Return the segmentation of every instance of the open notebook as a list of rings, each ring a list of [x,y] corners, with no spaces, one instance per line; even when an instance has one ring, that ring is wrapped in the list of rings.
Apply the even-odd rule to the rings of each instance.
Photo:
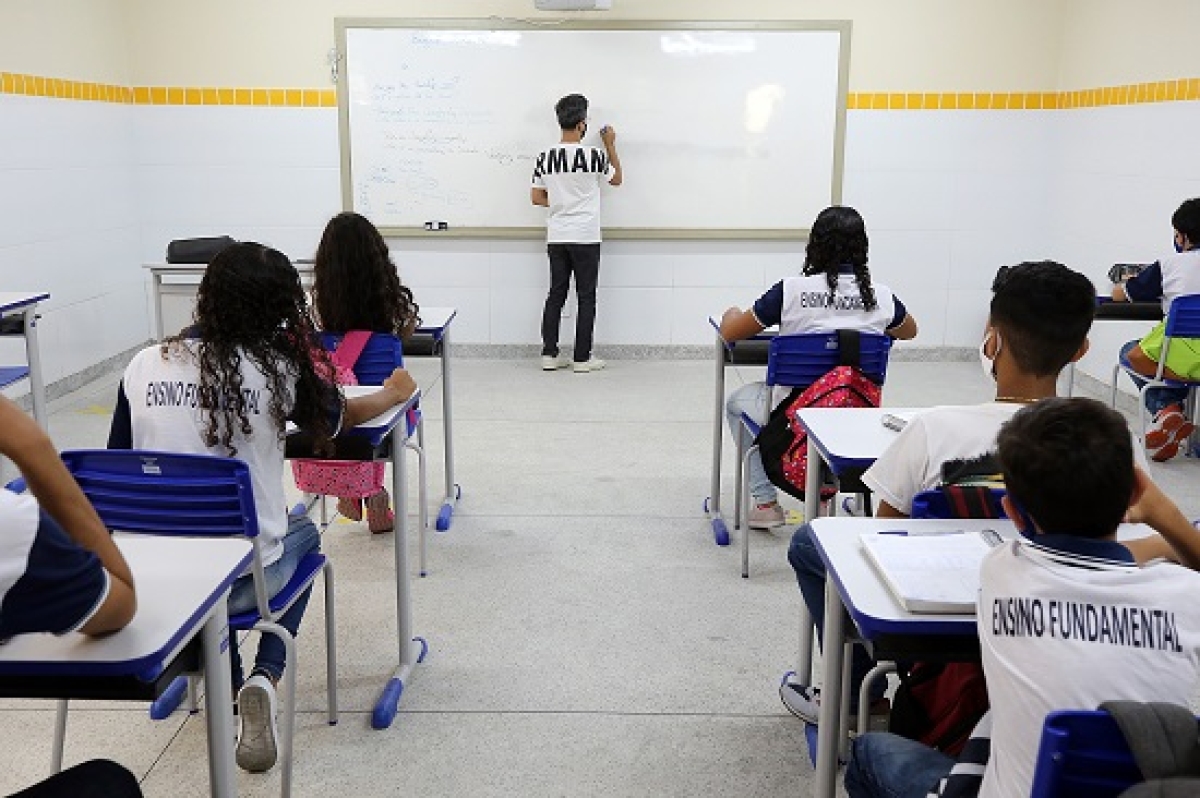
[[[909,612],[929,614],[975,614],[978,593],[980,567],[984,556],[1002,540],[993,530],[943,532],[920,534],[861,534],[861,541],[868,560],[872,563],[901,605]]]

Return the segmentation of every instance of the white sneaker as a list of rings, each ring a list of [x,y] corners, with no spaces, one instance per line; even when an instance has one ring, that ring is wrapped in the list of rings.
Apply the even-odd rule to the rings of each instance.
[[[574,362],[573,369],[575,373],[587,373],[604,369],[606,365],[606,361],[597,358],[593,356],[589,360],[582,362]]]
[[[255,773],[267,772],[276,764],[278,753],[278,730],[276,720],[276,694],[274,686],[266,676],[255,673],[244,685],[238,693],[238,710],[241,726],[236,753],[236,763],[244,770]]]
[[[547,371],[553,371],[571,366],[571,360],[567,357],[563,355],[557,356],[541,356],[542,370]]]
[[[781,506],[776,501],[765,504],[754,504],[750,507],[747,517],[747,524],[750,528],[763,530],[776,528],[784,525],[786,521],[786,516]]]

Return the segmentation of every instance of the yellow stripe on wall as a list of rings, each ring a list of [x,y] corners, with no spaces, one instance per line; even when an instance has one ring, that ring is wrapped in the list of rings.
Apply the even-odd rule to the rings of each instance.
[[[1200,100],[1200,78],[1192,78],[1060,92],[996,93],[849,93],[846,106],[853,110],[943,110],[962,109],[985,110],[1026,110],[1059,109]]]
[[[266,88],[262,89],[203,87],[131,87],[75,81],[0,71],[0,94],[9,94],[64,99],[150,105],[227,105],[250,106],[336,107],[336,90],[330,89]]]
[[[1200,77],[1060,92],[944,93],[888,93],[854,92],[847,95],[847,108],[853,110],[1046,110],[1200,100]],[[68,80],[0,71],[0,93],[63,99],[146,105],[206,105],[304,107],[337,107],[335,89],[125,86]]]

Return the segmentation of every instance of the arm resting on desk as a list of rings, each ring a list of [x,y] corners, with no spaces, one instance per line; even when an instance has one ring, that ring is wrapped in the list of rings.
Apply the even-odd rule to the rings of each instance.
[[[1164,557],[1196,570],[1200,570],[1200,533],[1184,515],[1175,504],[1150,478],[1145,472],[1137,467],[1135,483],[1134,499],[1125,519],[1132,523],[1145,523],[1153,528],[1162,537],[1154,536],[1140,540],[1130,541],[1124,544],[1134,555],[1139,564],[1158,557]]]
[[[913,338],[917,335],[918,329],[917,325],[911,314],[906,314],[903,320],[897,325],[886,330],[886,334],[894,339],[903,340],[909,340]]]
[[[753,337],[765,329],[764,325],[759,321],[752,310],[742,310],[736,307],[729,307],[722,316],[720,327],[720,335],[727,342],[733,342]]]
[[[383,386],[380,390],[369,395],[347,399],[344,423],[346,427],[353,427],[378,416],[395,406],[404,402],[413,394],[417,386],[409,373],[401,368],[397,368],[384,382]]]
[[[8,399],[0,397],[0,453],[12,460],[21,472],[41,508],[60,525],[76,544],[96,554],[110,577],[109,593],[102,605],[80,631],[95,635],[114,631],[127,625],[136,612],[136,601],[131,571],[101,520],[67,470],[50,440],[29,416]]]

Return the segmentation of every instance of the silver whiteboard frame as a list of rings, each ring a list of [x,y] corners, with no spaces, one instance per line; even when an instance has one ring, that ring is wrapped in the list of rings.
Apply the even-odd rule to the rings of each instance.
[[[833,31],[839,34],[838,82],[831,192],[832,204],[841,204],[845,163],[845,142],[852,20],[773,21],[706,21],[621,20],[605,21],[579,20],[549,20],[542,22],[495,18],[416,18],[340,17],[334,20],[338,59],[340,64],[336,86],[337,97],[342,201],[343,210],[353,211],[352,162],[350,144],[348,83],[345,66],[348,30],[377,28],[452,30],[653,30],[676,31],[738,30],[759,31]],[[810,228],[721,229],[604,227],[603,234],[606,240],[806,240]],[[423,239],[428,238],[537,240],[545,237],[545,227],[465,227],[436,231],[405,227],[381,227],[380,232],[387,238]]]

